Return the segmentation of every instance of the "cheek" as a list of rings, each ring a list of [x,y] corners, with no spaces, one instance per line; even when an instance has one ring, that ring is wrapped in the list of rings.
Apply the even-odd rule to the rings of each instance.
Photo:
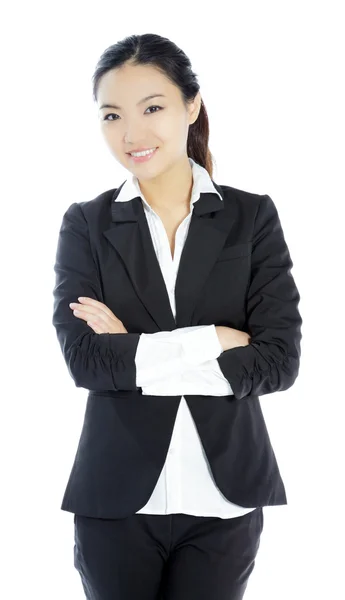
[[[160,139],[164,143],[174,139],[178,139],[184,134],[185,130],[185,123],[179,118],[175,114],[171,114],[162,116],[162,118],[153,125],[151,130],[153,138],[157,140],[158,143]]]
[[[181,143],[181,146],[184,147],[189,133],[189,123],[184,119],[178,119],[175,123],[174,129],[172,134],[179,143]]]
[[[101,127],[101,134],[106,144],[110,150],[112,154],[123,161],[126,161],[126,156],[123,149],[123,139],[121,140],[121,135],[110,127]]]
[[[109,127],[105,126],[101,126],[101,134],[106,144],[110,147],[114,147],[116,143],[116,137],[114,133]]]

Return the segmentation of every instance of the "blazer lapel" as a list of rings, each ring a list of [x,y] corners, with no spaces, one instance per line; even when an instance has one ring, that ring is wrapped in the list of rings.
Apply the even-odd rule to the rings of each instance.
[[[112,227],[102,232],[121,257],[136,292],[160,331],[170,331],[176,328],[190,326],[192,315],[204,284],[213,267],[229,233],[229,224],[223,217],[224,202],[214,193],[201,193],[200,199],[195,203],[188,233],[181,257],[175,288],[176,310],[176,321],[172,312],[164,280],[152,241],[140,195],[127,202],[116,202],[115,199],[120,191],[121,187],[113,195],[111,205]],[[223,191],[214,181],[213,183],[223,198]]]
[[[210,274],[219,255],[224,246],[230,230],[229,220],[225,218],[224,201],[219,198],[217,194],[211,193],[201,193],[200,198],[195,204],[188,233],[182,253],[177,276],[175,290],[176,312],[176,328],[191,326],[193,312],[202,293],[202,290],[207,278]],[[213,185],[224,199],[223,190],[213,181]]]

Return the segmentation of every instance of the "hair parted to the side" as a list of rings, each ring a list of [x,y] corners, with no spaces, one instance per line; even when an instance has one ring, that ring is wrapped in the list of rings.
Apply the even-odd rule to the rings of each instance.
[[[185,106],[194,99],[200,88],[197,78],[197,74],[193,72],[190,60],[182,50],[170,40],[155,34],[148,33],[146,34],[129,36],[108,47],[101,55],[92,78],[93,88],[93,99],[97,102],[98,85],[102,76],[109,71],[121,66],[127,62],[133,65],[145,65],[150,64],[161,72],[180,89]],[[213,157],[208,147],[209,135],[209,126],[208,115],[202,99],[198,119],[189,126],[189,132],[187,142],[187,155],[207,170],[211,178],[213,174]]]

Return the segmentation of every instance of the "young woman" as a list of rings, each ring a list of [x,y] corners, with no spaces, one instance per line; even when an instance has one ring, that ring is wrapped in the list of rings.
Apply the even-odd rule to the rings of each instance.
[[[132,174],[119,187],[103,192],[92,200],[71,204],[63,216],[56,253],[53,322],[66,364],[76,386],[89,390],[81,436],[61,508],[74,514],[75,533],[74,564],[80,574],[86,597],[93,600],[238,600],[243,598],[259,546],[263,525],[263,506],[287,504],[285,490],[261,410],[259,396],[291,388],[298,374],[302,322],[298,307],[300,297],[291,273],[292,262],[276,208],[271,198],[213,182],[207,113],[188,57],[168,39],[152,34],[129,37],[108,48],[101,56],[93,80],[102,134],[116,160]]]

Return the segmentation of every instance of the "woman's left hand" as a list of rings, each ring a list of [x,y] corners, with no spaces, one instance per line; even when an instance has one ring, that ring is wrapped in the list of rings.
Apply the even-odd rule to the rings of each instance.
[[[69,305],[72,310],[74,315],[79,318],[84,319],[87,323],[97,334],[106,333],[128,333],[123,324],[106,305],[94,299],[86,297],[79,297],[78,300],[80,304],[76,303],[70,303]]]

